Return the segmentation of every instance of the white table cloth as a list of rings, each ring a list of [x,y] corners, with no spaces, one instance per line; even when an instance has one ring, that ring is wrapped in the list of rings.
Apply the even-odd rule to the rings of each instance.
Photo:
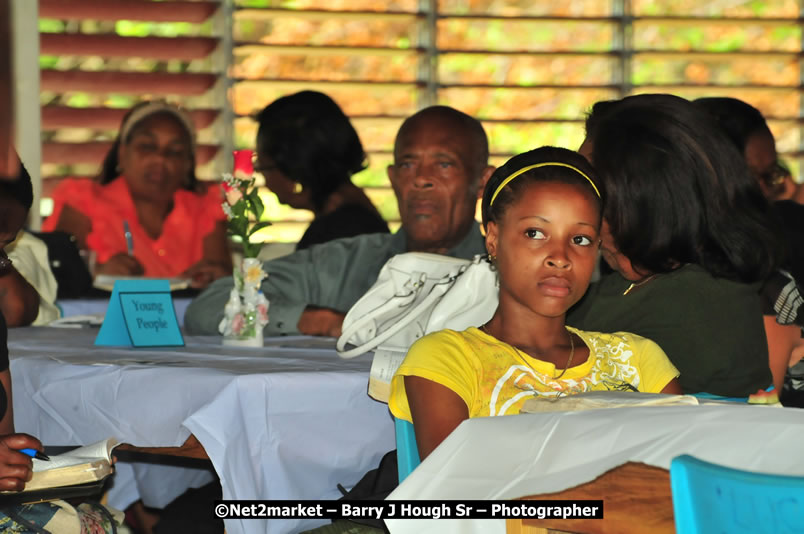
[[[804,410],[732,404],[721,405],[622,408],[573,412],[559,412],[478,418],[465,421],[389,496],[389,500],[427,499],[442,500],[448,499],[469,500],[515,499],[523,496],[558,492],[592,480],[609,470],[632,460],[667,469],[673,458],[681,454],[690,454],[706,461],[737,468],[762,472],[804,476],[802,449],[804,442]],[[505,520],[442,520],[387,520],[391,534],[473,534],[504,534]]]
[[[221,347],[219,337],[186,337],[186,347],[166,349],[129,349],[92,346],[97,329],[19,328],[8,332],[16,428],[35,435],[48,445],[81,445],[113,436],[138,446],[179,446],[193,433],[204,446],[221,480],[225,499],[333,499],[340,496],[335,484],[350,487],[388,451],[394,448],[393,425],[386,405],[371,400],[366,393],[370,356],[343,361],[334,352],[334,339],[298,338],[270,338],[263,349]],[[165,476],[161,466],[136,467],[125,483],[136,482],[136,490],[147,504],[163,504],[191,485],[202,483],[184,470]],[[225,520],[228,534],[297,532],[327,522],[320,520]],[[169,488],[169,476],[177,479],[179,488]],[[120,464],[117,477],[129,468]]]

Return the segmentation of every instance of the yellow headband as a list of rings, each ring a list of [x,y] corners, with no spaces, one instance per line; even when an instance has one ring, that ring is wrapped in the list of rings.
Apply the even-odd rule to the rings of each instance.
[[[600,193],[597,187],[591,179],[587,175],[577,168],[571,165],[559,162],[544,162],[527,166],[518,170],[503,180],[497,188],[491,198],[489,205],[490,208],[493,203],[502,189],[513,180],[522,174],[530,170],[542,167],[551,166],[563,167],[568,168],[576,172],[586,179],[590,184],[599,198],[601,197]]]

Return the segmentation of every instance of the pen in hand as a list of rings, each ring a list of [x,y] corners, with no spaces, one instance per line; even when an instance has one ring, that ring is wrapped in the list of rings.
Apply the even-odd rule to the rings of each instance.
[[[40,451],[30,448],[25,448],[18,451],[33,458],[41,460],[49,461],[51,459],[49,457]]]
[[[123,223],[124,235],[126,242],[127,248],[127,252],[129,256],[133,256],[134,250],[133,244],[133,240],[129,225],[127,220],[124,220]]]

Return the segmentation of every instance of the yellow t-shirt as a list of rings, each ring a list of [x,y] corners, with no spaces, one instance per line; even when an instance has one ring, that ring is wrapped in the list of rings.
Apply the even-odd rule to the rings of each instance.
[[[560,379],[552,378],[561,372],[553,364],[536,359],[476,328],[470,328],[462,332],[443,330],[426,336],[414,343],[392,380],[389,408],[395,417],[412,421],[404,385],[404,376],[416,376],[428,379],[445,386],[462,398],[467,405],[470,417],[517,414],[526,399],[536,396],[554,397],[596,390],[636,390],[641,392],[658,393],[679,373],[659,346],[651,340],[626,332],[609,333],[588,332],[566,327],[582,339],[591,352],[586,362],[568,369]]]

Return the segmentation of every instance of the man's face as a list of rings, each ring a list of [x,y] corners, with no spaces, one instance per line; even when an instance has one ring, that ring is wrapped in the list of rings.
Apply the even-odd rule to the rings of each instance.
[[[479,191],[483,184],[482,174],[486,171],[477,154],[478,148],[471,135],[462,131],[452,122],[433,115],[420,117],[406,126],[397,138],[394,153],[394,164],[388,167],[388,174],[397,199],[403,227],[408,235],[408,250],[444,253],[462,240],[470,229],[474,219]]]

